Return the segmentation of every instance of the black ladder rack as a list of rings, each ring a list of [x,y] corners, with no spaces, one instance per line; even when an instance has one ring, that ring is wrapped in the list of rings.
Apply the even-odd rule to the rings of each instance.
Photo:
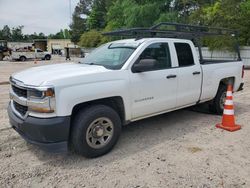
[[[190,39],[194,38],[207,36],[226,35],[237,36],[238,34],[237,30],[233,30],[225,28],[208,27],[184,24],[176,23],[163,22],[148,28],[136,28],[124,29],[108,32],[103,33],[103,35],[109,36],[113,36],[130,37],[141,38],[145,36],[152,37],[160,37],[158,36],[165,37],[163,36],[170,38],[185,38]],[[167,29],[159,29],[164,26]]]
[[[140,27],[136,28],[124,29],[108,32],[103,33],[103,35],[108,36],[113,36],[125,38],[134,38],[138,40],[142,38],[152,38],[156,37],[163,38],[176,38],[193,40],[196,44],[198,47],[200,58],[202,62],[203,59],[201,49],[200,39],[203,37],[208,36],[230,36],[235,38],[236,40],[235,45],[235,49],[238,55],[238,60],[241,60],[239,48],[239,45],[237,41],[238,36],[238,32],[239,31],[225,28],[210,27],[193,25],[165,22],[163,22],[148,28],[142,28]],[[160,28],[164,27],[164,29]]]

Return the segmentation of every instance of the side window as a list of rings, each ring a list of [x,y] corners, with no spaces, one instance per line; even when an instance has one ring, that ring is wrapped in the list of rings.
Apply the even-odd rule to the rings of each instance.
[[[155,67],[151,70],[158,70],[162,69],[171,68],[171,60],[170,56],[169,47],[167,43],[156,43],[149,45],[141,54],[138,61],[137,62],[138,64],[140,60],[147,59],[152,59],[156,60],[156,62]]]
[[[37,52],[44,52],[40,49],[37,49]]]
[[[187,43],[175,43],[175,47],[178,59],[179,67],[194,65],[193,53],[192,52],[190,45]]]

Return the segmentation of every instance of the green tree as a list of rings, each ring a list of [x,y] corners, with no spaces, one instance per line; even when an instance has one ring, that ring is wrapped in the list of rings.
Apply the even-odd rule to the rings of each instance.
[[[24,38],[22,37],[24,37],[22,31],[22,29],[25,27],[23,26],[19,26],[17,27],[13,27],[11,31],[12,37],[11,37],[13,41],[23,41]]]
[[[106,24],[106,19],[107,9],[109,8],[110,4],[110,0],[95,0],[93,3],[91,11],[87,19],[87,25],[89,30],[93,30],[94,29],[99,30],[104,28]]]
[[[141,0],[117,0],[109,9],[107,13],[107,25],[106,30],[111,30],[126,27],[149,27],[156,23],[167,21],[173,22],[174,21],[178,21],[179,17],[178,16],[178,12],[174,9],[172,3],[171,5],[172,0],[160,0],[156,1],[150,0],[145,1]]]
[[[249,30],[250,24],[250,18],[249,20],[250,12],[250,0],[217,0],[217,1],[201,8],[190,15],[190,22],[194,23],[198,23],[202,25],[213,26],[218,27],[222,27],[239,30],[240,32],[239,40],[242,45],[245,45],[249,44],[250,34]],[[206,38],[205,43],[212,49],[221,48],[225,47],[227,49],[232,45],[234,41],[229,39],[229,37],[218,37],[216,38]]]
[[[40,32],[39,35],[38,33],[39,39],[46,39],[47,38],[44,33]]]
[[[178,12],[179,21],[183,23],[189,23],[189,16],[194,12],[199,10],[203,7],[205,6],[214,4],[215,0],[174,0],[176,1],[171,1],[171,7],[174,11]]]
[[[64,38],[66,39],[70,39],[71,38],[70,31],[68,29],[64,29]]]
[[[96,47],[101,44],[101,43],[103,39],[103,37],[101,33],[95,30],[91,30],[91,31],[86,32],[83,34],[82,35],[78,44],[80,46],[89,48]]]
[[[1,28],[0,30],[0,40],[4,39],[3,38],[3,34]]]
[[[126,26],[125,24],[126,16],[124,12],[124,9],[128,8],[130,6],[129,1],[125,0],[117,0],[109,9],[107,13],[107,25],[105,29],[107,31],[109,31],[115,29],[122,28]]]
[[[250,45],[250,18],[250,0],[247,0],[240,3],[240,9],[238,21],[238,25],[240,30],[240,39],[242,44],[246,45]]]
[[[10,29],[8,25],[5,25],[2,30],[2,35],[4,40],[11,41],[12,39],[11,29]]]
[[[60,31],[55,34],[51,34],[47,37],[49,38],[52,39],[65,39],[64,35],[64,31],[61,29]]]
[[[79,42],[81,35],[87,30],[86,23],[86,18],[83,18],[82,15],[88,15],[90,12],[93,1],[94,0],[80,0],[76,7],[75,8],[74,12],[72,16],[72,23],[70,24],[71,34],[71,38],[72,42],[76,43]]]

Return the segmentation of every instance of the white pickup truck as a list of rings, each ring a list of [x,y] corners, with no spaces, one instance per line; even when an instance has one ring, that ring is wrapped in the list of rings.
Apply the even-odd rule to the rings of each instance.
[[[69,146],[78,153],[87,157],[97,157],[110,151],[116,143],[121,133],[121,126],[128,123],[149,117],[206,102],[210,102],[210,109],[214,112],[220,114],[223,109],[227,83],[232,81],[234,91],[241,90],[243,85],[243,65],[241,61],[208,61],[204,60],[200,63],[195,46],[190,40],[167,38],[144,38],[140,39],[130,39],[111,42],[101,46],[84,58],[82,63],[69,63],[44,66],[31,68],[11,76],[10,101],[8,112],[11,125],[18,132],[28,141],[53,151],[64,150]]]
[[[51,54],[49,52],[45,52],[40,49],[35,49],[35,51],[12,51],[11,58],[14,60],[26,61],[28,59],[35,59],[50,60],[51,58]]]

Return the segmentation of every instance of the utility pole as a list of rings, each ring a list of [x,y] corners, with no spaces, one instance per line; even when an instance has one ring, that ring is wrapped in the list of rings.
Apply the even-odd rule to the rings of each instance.
[[[71,0],[69,0],[69,18],[71,24],[72,13],[71,4]]]

